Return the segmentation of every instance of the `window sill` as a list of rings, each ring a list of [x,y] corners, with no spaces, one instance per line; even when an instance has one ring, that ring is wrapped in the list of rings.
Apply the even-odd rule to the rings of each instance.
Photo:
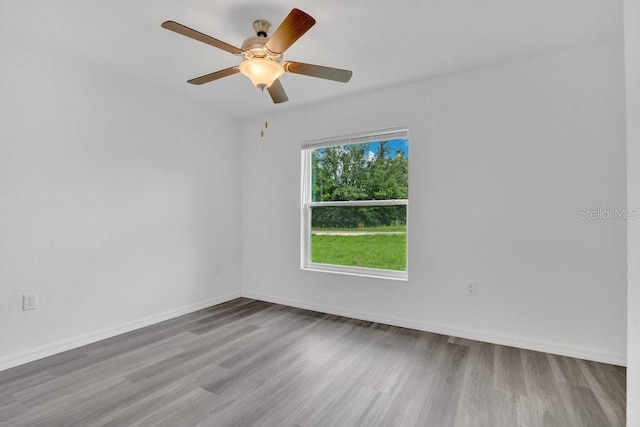
[[[398,281],[408,281],[408,273],[405,271],[385,270],[379,269],[371,269],[355,267],[310,263],[301,267],[302,270],[316,272],[338,274],[355,276],[379,279],[393,280]]]

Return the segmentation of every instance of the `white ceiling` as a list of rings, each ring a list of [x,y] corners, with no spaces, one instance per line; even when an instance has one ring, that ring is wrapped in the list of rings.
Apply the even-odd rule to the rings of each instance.
[[[0,0],[0,30],[53,48],[190,99],[237,118],[245,118],[261,113],[261,108],[271,111],[290,109],[332,98],[510,60],[622,37],[622,0],[317,0],[313,1],[261,0],[190,0],[186,1],[164,0]],[[267,19],[276,27],[294,6],[316,18],[317,24],[286,52],[285,59],[354,70],[353,79],[346,84],[290,74],[281,78],[290,100],[285,104],[273,105],[268,97],[263,108],[261,94],[245,77],[239,74],[201,86],[188,85],[185,80],[238,64],[240,59],[223,51],[162,29],[160,23],[171,19],[237,46],[246,38],[253,35],[251,24],[256,19]]]

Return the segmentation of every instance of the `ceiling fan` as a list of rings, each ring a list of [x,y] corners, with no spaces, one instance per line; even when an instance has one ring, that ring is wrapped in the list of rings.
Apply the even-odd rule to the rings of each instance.
[[[243,61],[238,66],[234,66],[189,80],[188,83],[199,85],[232,75],[241,73],[248,77],[255,86],[263,90],[267,89],[274,103],[286,102],[288,98],[279,78],[286,72],[331,80],[345,83],[349,81],[352,75],[352,71],[291,61],[283,61],[283,55],[285,51],[316,23],[315,19],[303,11],[294,8],[270,37],[267,36],[272,25],[266,20],[257,20],[252,24],[257,36],[245,40],[240,48],[231,45],[173,21],[166,21],[161,26],[166,29],[226,51],[234,55],[242,57]]]

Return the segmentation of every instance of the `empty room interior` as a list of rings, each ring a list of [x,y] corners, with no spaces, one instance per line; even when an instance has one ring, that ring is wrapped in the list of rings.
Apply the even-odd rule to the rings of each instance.
[[[347,426],[640,426],[640,35],[640,3],[636,0],[338,1],[93,1],[0,0],[0,426],[128,425]]]

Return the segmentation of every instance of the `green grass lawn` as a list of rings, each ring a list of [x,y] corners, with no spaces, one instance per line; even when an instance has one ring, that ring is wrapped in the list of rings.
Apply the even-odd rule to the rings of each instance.
[[[398,235],[378,235],[346,236],[312,235],[311,240],[311,262],[318,263],[382,269],[406,271],[406,233]],[[349,231],[372,231],[371,227],[364,229],[349,229]],[[404,230],[376,230],[379,231],[406,231]]]

